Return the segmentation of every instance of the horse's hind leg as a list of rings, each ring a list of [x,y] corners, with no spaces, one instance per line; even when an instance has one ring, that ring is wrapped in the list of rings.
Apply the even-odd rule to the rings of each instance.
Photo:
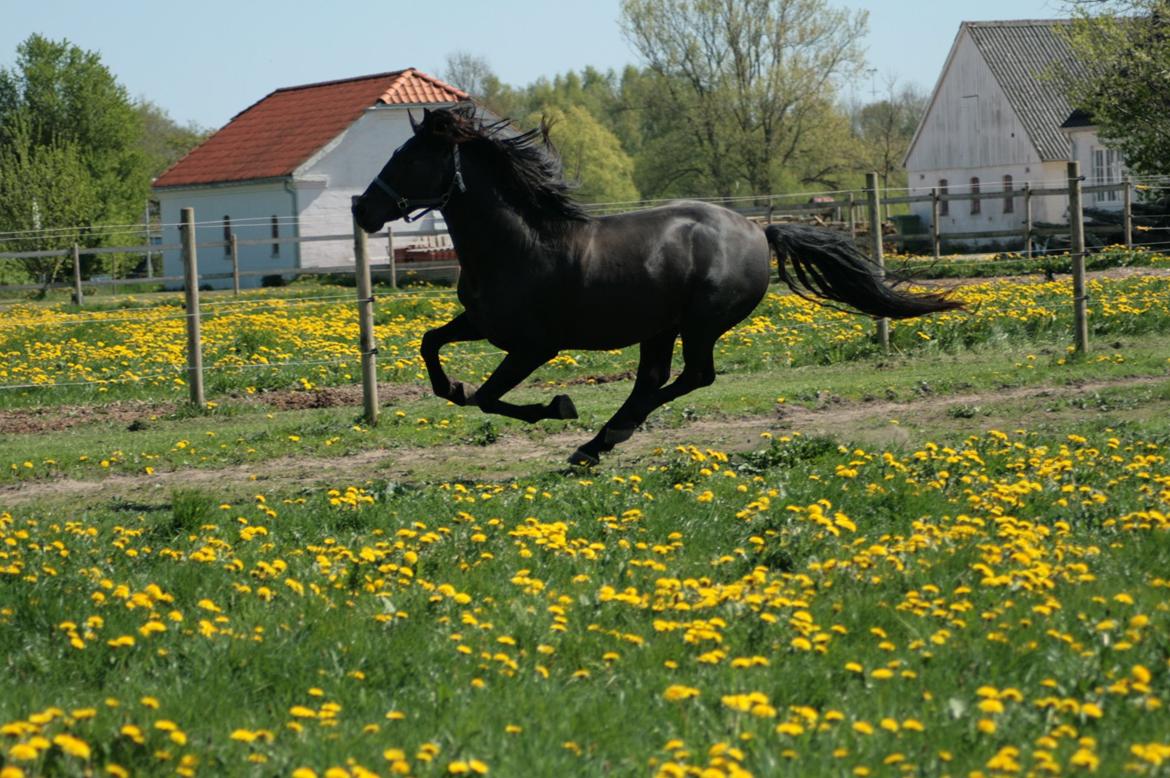
[[[640,359],[633,389],[628,398],[591,440],[579,448],[569,460],[575,464],[597,464],[600,453],[611,450],[615,445],[628,439],[638,424],[638,410],[651,394],[662,387],[669,379],[671,360],[677,333],[670,331],[642,343],[640,349]]]
[[[532,404],[518,405],[505,402],[499,399],[555,355],[554,351],[550,353],[531,353],[509,352],[501,363],[483,384],[467,396],[467,403],[476,405],[485,412],[507,416],[531,423],[546,419],[577,419],[577,411],[568,395],[557,395],[548,404]]]

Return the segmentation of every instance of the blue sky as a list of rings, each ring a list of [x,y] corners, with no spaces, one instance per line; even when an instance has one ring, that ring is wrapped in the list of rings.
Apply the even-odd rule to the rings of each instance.
[[[99,52],[108,67],[133,96],[145,96],[166,109],[174,119],[214,128],[277,87],[412,67],[437,74],[449,52],[462,49],[485,57],[503,81],[517,85],[588,65],[616,69],[638,60],[618,28],[620,0],[410,0],[348,0],[342,4],[293,0],[204,0],[198,3],[72,0],[0,0],[0,66],[11,67],[18,43],[34,32]],[[868,63],[875,73],[862,78],[853,88],[860,100],[890,77],[931,90],[961,20],[1052,18],[1062,15],[1064,0],[984,0],[976,4],[951,0],[828,0],[832,6],[869,10]]]

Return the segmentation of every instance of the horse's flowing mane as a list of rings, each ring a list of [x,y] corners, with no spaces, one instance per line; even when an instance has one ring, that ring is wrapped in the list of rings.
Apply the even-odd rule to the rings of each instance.
[[[516,200],[515,204],[542,221],[553,220],[587,221],[591,218],[571,194],[571,187],[564,179],[560,157],[547,135],[551,125],[542,121],[541,127],[518,134],[514,133],[508,119],[485,123],[478,115],[474,103],[463,103],[451,108],[437,109],[426,113],[423,120],[415,129],[418,134],[429,133],[450,142],[488,150],[500,169],[503,187]]]

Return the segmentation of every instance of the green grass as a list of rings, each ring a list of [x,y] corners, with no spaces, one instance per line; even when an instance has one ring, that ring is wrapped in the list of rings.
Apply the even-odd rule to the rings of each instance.
[[[8,408],[64,404],[103,404],[118,400],[182,401],[186,398],[183,317],[172,296],[132,301],[137,309],[123,317],[114,310],[77,312],[48,306],[18,308],[0,330],[0,404]],[[316,284],[254,293],[238,300],[223,296],[212,299],[205,313],[203,354],[208,399],[218,401],[242,392],[352,384],[358,371],[356,319],[348,290]],[[901,354],[934,358],[980,347],[1062,349],[1070,340],[1072,313],[1070,284],[995,284],[964,287],[956,291],[967,303],[970,311],[895,323],[891,329],[892,347]],[[750,318],[725,336],[717,346],[717,364],[726,371],[759,372],[778,368],[836,364],[879,356],[870,321],[816,306],[776,288]],[[412,385],[425,377],[417,346],[423,332],[450,319],[459,311],[456,300],[441,290],[378,293],[379,380]],[[1170,278],[1095,279],[1089,286],[1091,338],[1104,343],[1163,332],[1170,323]],[[566,352],[545,370],[549,380],[571,380],[582,375],[611,376],[629,373],[637,363],[636,348],[610,352]],[[482,380],[497,364],[501,353],[481,343],[450,347],[444,356],[470,380]]]
[[[222,505],[216,490],[174,492],[166,505],[19,512],[1,519],[0,648],[8,670],[0,681],[0,723],[35,722],[48,741],[65,731],[88,744],[90,763],[150,773],[183,765],[216,775],[287,774],[298,768],[389,771],[386,749],[402,749],[414,774],[439,776],[476,758],[498,775],[635,774],[678,766],[742,768],[759,775],[846,774],[861,766],[876,775],[967,773],[1009,756],[1027,768],[1098,761],[1100,774],[1116,774],[1136,759],[1130,747],[1166,743],[1165,572],[1170,560],[1169,508],[1163,424],[1155,437],[1117,431],[1070,439],[1063,435],[987,434],[887,452],[799,436],[731,461],[699,450],[651,457],[635,470],[593,478],[550,475],[498,484],[362,485],[351,491],[272,494]],[[6,737],[7,761],[46,774],[74,774],[83,762],[58,744],[23,763],[11,754],[29,733]]]
[[[570,391],[581,414],[575,422],[544,422],[534,426],[456,406],[434,397],[396,401],[381,408],[381,423],[373,429],[362,422],[360,405],[281,412],[256,401],[222,399],[214,409],[199,414],[183,406],[141,407],[104,421],[0,439],[0,483],[70,476],[90,479],[113,473],[133,474],[266,462],[279,457],[334,457],[377,448],[393,449],[458,444],[492,445],[501,435],[538,437],[569,430],[586,439],[610,416],[631,389],[631,381],[565,386],[563,370],[546,369],[513,395],[518,401],[541,402],[557,391]],[[1008,388],[1164,376],[1170,371],[1167,348],[1161,335],[1127,338],[1084,360],[1069,360],[1066,352],[1052,348],[978,349],[924,359],[897,355],[841,364],[723,373],[712,387],[690,394],[656,413],[650,421],[658,428],[679,428],[695,420],[748,417],[775,413],[781,404],[823,410],[838,402],[860,403],[878,401],[910,403],[927,398],[992,393],[976,410],[960,408],[934,425],[951,428],[966,415],[978,421],[995,411],[994,393]],[[454,374],[463,375],[457,359],[448,367]]]
[[[370,773],[532,775],[855,775],[1164,774],[1170,761],[1170,605],[1170,390],[1164,316],[1138,281],[1105,300],[1089,357],[1070,357],[1060,314],[987,317],[897,328],[893,356],[877,355],[867,336],[836,325],[780,350],[783,334],[742,330],[723,342],[718,382],[659,411],[646,428],[594,471],[566,471],[560,461],[622,402],[630,381],[577,385],[573,379],[619,372],[631,355],[601,354],[576,366],[549,366],[515,394],[532,401],[569,388],[582,418],[528,427],[406,391],[393,397],[375,428],[358,423],[359,405],[279,411],[228,383],[212,409],[189,409],[168,394],[103,415],[48,392],[10,404],[7,420],[92,412],[96,418],[64,429],[0,436],[0,529],[0,775],[122,774],[362,776]],[[452,349],[449,370],[471,380],[490,358]],[[517,456],[549,439],[564,448],[555,465]],[[729,452],[737,425],[772,436]],[[359,459],[384,450],[396,461],[393,474]],[[416,364],[389,375],[400,385],[418,384]],[[1034,310],[1038,297],[1019,297],[1011,310]]]

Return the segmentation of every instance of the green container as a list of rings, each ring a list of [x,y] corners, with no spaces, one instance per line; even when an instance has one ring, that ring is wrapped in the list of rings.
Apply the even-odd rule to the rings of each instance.
[[[924,234],[926,231],[923,221],[919,215],[915,214],[892,215],[888,219],[895,225],[897,233],[903,235],[911,235]]]

